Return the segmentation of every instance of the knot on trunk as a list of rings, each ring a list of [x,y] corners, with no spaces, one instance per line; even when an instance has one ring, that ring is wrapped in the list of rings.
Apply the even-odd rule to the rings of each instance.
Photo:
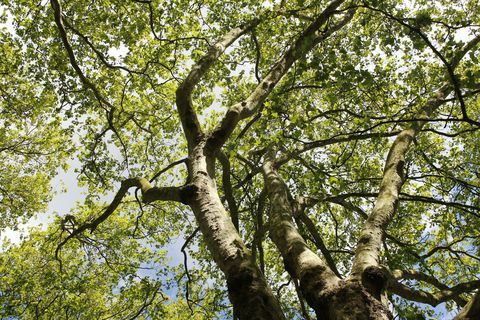
[[[388,272],[381,267],[373,266],[369,266],[363,271],[362,278],[362,282],[365,287],[376,299],[380,300],[382,293],[386,287],[388,279]]]
[[[326,296],[330,295],[327,289],[327,282],[323,279],[322,275],[326,268],[319,266],[315,266],[317,267],[310,268],[306,271],[300,276],[300,286],[302,289],[302,293],[305,298],[311,307],[313,305],[318,305],[319,301],[326,302]]]
[[[244,263],[240,264],[241,265],[236,265],[231,269],[227,278],[227,285],[230,292],[242,292],[246,288],[250,286],[254,280],[259,277],[255,269],[248,265]]]
[[[184,204],[188,205],[192,201],[197,198],[199,189],[196,185],[192,184],[188,184],[181,188],[180,193],[180,201]]]
[[[269,307],[277,303],[273,295],[265,286],[265,281],[259,271],[252,264],[245,262],[234,264],[227,273],[227,285],[230,299],[234,307],[235,314],[241,319],[284,319],[280,312]]]
[[[356,281],[349,281],[341,280],[338,284],[324,289],[313,307],[319,320],[336,319],[368,320],[375,319],[382,320],[393,319],[392,315],[388,309],[378,300],[370,294],[362,284]]]

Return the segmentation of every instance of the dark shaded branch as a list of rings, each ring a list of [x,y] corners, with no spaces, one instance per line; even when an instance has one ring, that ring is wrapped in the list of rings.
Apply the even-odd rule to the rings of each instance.
[[[305,305],[304,297],[303,296],[297,279],[295,279],[293,280],[295,288],[295,289],[300,305],[302,313],[302,314],[306,320],[311,320],[311,319],[306,306]]]
[[[480,317],[480,291],[477,291],[476,293],[468,303],[459,313],[454,319],[455,320],[468,320],[479,319]]]
[[[71,66],[72,66],[83,84],[83,85],[91,90],[98,101],[110,107],[111,111],[115,109],[102,95],[92,82],[86,77],[82,71],[79,66],[72,48],[69,42],[67,34],[64,25],[62,14],[62,9],[61,5],[58,0],[50,0],[51,5],[53,9],[54,13],[55,22],[59,31],[61,39],[66,50],[68,55]]]
[[[392,272],[392,276],[397,280],[406,279],[422,281],[430,284],[436,287],[441,290],[449,289],[450,288],[446,285],[442,283],[436,278],[430,275],[418,271],[416,270],[411,269],[407,270],[393,270]]]
[[[142,305],[139,310],[128,319],[132,320],[137,319],[154,301],[159,292],[162,297],[162,302],[166,300],[167,300],[164,296],[160,291],[160,289],[161,285],[159,284],[153,288],[153,293],[152,297],[148,300],[148,295],[151,291],[147,291],[145,299]]]
[[[187,158],[182,158],[184,159],[181,159],[171,163],[167,166],[156,173],[150,178],[149,182],[152,182],[157,179],[160,175],[164,173],[170,169],[182,163],[186,163],[187,162]]]
[[[371,133],[349,134],[343,134],[333,137],[304,144],[304,146],[296,150],[287,153],[279,157],[276,162],[279,167],[289,161],[292,157],[316,148],[322,147],[334,144],[352,141],[363,140],[374,138],[389,137],[398,135],[400,131],[394,131],[390,132],[375,132]]]
[[[97,227],[111,215],[113,214],[122,201],[129,189],[133,187],[140,188],[143,196],[143,203],[150,203],[159,200],[181,202],[180,188],[174,187],[166,187],[164,188],[152,187],[146,179],[135,177],[137,178],[132,178],[122,181],[120,189],[119,189],[108,207],[104,210],[102,214],[90,222],[84,223],[77,228],[73,228],[69,235],[58,245],[55,251],[55,258],[60,261],[58,257],[59,252],[64,245],[71,239],[80,235],[85,231],[90,230],[90,232],[94,232]]]
[[[476,46],[480,41],[480,35],[476,36],[459,51],[457,53],[450,62],[443,55],[432,43],[428,38],[426,34],[423,33],[420,27],[410,25],[402,18],[397,17],[383,10],[365,5],[363,6],[373,11],[379,12],[391,19],[397,22],[403,26],[416,33],[426,44],[442,62],[446,68],[456,96],[460,104],[463,118],[466,122],[480,127],[480,122],[470,119],[468,116],[463,96],[460,87],[459,79],[455,73],[455,69],[458,65],[465,54]]]
[[[306,226],[308,231],[311,235],[313,239],[315,245],[321,252],[330,268],[340,279],[341,275],[338,270],[335,262],[330,252],[327,248],[315,224],[305,212],[305,208],[310,204],[307,198],[297,197],[295,200],[294,211],[294,215],[298,217],[302,223]]]
[[[239,223],[238,206],[234,198],[232,185],[230,177],[230,173],[231,169],[230,162],[226,154],[222,151],[217,153],[217,158],[220,162],[222,167],[222,181],[225,198],[226,198],[233,223],[238,232],[239,230]]]
[[[190,303],[192,302],[189,297],[189,286],[192,280],[188,269],[187,260],[187,254],[185,250],[188,245],[190,242],[196,235],[200,229],[198,226],[193,232],[185,241],[181,248],[181,251],[184,257],[184,267],[185,273],[187,277],[186,290],[185,294],[188,307],[192,313],[193,315],[193,310]]]
[[[252,30],[251,36],[255,46],[256,57],[255,62],[255,76],[258,82],[260,83],[261,81],[261,79],[259,71],[259,66],[261,58],[261,54],[260,45],[257,38],[255,31],[256,30]]]
[[[257,208],[254,212],[255,226],[255,230],[254,235],[252,241],[252,255],[256,260],[256,254],[258,250],[258,258],[260,269],[264,274],[265,270],[265,266],[263,245],[262,245],[264,237],[268,230],[268,225],[264,223],[263,218],[267,197],[267,193],[264,187],[258,197],[258,203]]]

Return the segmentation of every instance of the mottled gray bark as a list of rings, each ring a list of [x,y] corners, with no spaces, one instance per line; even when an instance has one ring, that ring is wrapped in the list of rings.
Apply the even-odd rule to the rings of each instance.
[[[273,158],[273,153],[269,153],[262,167],[262,172],[264,177],[266,190],[269,197],[271,209],[269,215],[269,233],[270,237],[280,252],[282,256],[286,269],[292,277],[299,280],[301,291],[310,307],[315,310],[318,319],[390,319],[391,315],[387,308],[375,297],[366,290],[360,281],[349,279],[341,280],[321,258],[307,246],[305,241],[298,231],[293,221],[293,207],[288,195],[288,188],[277,171],[276,164]]]
[[[241,319],[285,319],[279,304],[266,282],[264,277],[242,240],[225,209],[219,197],[212,170],[210,169],[216,159],[204,156],[205,143],[201,143],[192,150],[191,163],[191,182],[183,195],[184,201],[192,208],[209,250],[218,266],[224,273],[226,278],[229,296],[234,308],[235,315]]]
[[[466,302],[460,295],[480,287],[480,280],[474,280],[458,284],[452,287],[450,287],[442,283],[432,276],[413,270],[395,270],[390,273],[388,284],[388,290],[408,300],[428,304],[435,307],[439,304],[450,300],[454,300],[458,306],[464,306]],[[413,279],[419,281],[425,282],[438,289],[436,292],[429,292],[422,290],[415,290],[398,281],[401,279]]]
[[[476,320],[480,319],[480,293],[478,290],[477,292],[469,302],[459,313],[454,319],[455,320]]]
[[[427,119],[431,117],[438,108],[443,104],[453,88],[451,83],[447,82],[435,92],[429,101],[417,111],[415,118],[420,120],[414,122],[410,127],[400,132],[391,147],[387,157],[379,192],[374,208],[362,229],[357,245],[351,276],[360,281],[367,287],[370,293],[379,298],[383,294],[386,287],[387,277],[383,276],[379,268],[380,262],[379,260],[382,242],[387,227],[394,216],[398,202],[401,189],[404,183],[404,173],[405,157],[413,140],[426,123]],[[463,56],[480,42],[480,37],[476,37],[464,46],[453,58],[450,66],[455,69]]]
[[[258,19],[231,31],[221,38],[193,68],[177,91],[176,101],[177,107],[189,148],[189,187],[182,189],[182,201],[189,204],[195,215],[208,247],[218,266],[225,273],[230,298],[234,308],[235,315],[241,319],[283,319],[284,317],[278,302],[269,288],[263,276],[243,242],[219,198],[214,178],[214,161],[221,147],[231,134],[240,120],[249,117],[255,112],[296,60],[302,57],[317,44],[350,21],[355,11],[350,11],[342,20],[325,32],[319,31],[345,0],[333,0],[326,8],[305,30],[286,53],[277,62],[266,76],[245,101],[231,107],[217,128],[210,134],[204,134],[201,129],[191,99],[191,95],[194,88],[225,48],[247,31],[255,26],[259,21]],[[306,251],[301,254],[301,263],[310,264],[309,260],[319,258],[311,252]],[[301,271],[307,276],[315,275],[318,269],[307,271]],[[305,281],[310,285],[311,281]]]

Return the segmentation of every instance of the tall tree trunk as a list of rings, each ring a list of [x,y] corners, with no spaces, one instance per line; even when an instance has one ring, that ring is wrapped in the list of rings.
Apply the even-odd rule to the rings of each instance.
[[[350,319],[357,320],[372,319],[385,320],[391,318],[391,314],[378,298],[371,295],[361,282],[354,279],[340,280],[320,257],[308,247],[305,241],[298,231],[293,221],[293,207],[288,195],[288,189],[278,172],[271,153],[262,167],[267,192],[271,203],[270,220],[270,236],[282,255],[286,269],[292,277],[299,280],[302,293],[310,307],[314,309],[318,320],[329,320]]]
[[[200,143],[193,151],[191,158],[191,174],[192,178],[189,190],[185,195],[186,201],[192,209],[209,249],[215,261],[226,277],[229,297],[234,307],[234,314],[241,319],[263,319],[268,320],[285,319],[279,303],[269,287],[262,273],[254,261],[250,251],[246,247],[226,211],[219,197],[212,169],[215,157],[207,158],[204,154],[204,144]]]

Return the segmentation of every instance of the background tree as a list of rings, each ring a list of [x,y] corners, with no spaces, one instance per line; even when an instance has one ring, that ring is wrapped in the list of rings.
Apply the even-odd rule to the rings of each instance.
[[[446,302],[446,310],[463,309],[456,318],[478,318],[479,259],[479,139],[478,60],[480,9],[477,1],[251,1],[54,1],[3,1],[5,27],[2,33],[2,93],[0,103],[4,137],[0,150],[6,160],[0,178],[2,227],[14,225],[18,218],[27,218],[48,204],[49,181],[72,154],[83,164],[78,172],[78,183],[88,189],[87,199],[71,213],[59,216],[46,230],[31,230],[30,237],[17,246],[6,242],[1,257],[0,311],[3,317],[158,318],[200,318],[283,319],[287,318],[352,319],[426,318],[443,311],[427,307]],[[179,250],[184,256],[184,266],[169,263],[165,250],[173,250],[178,237],[186,239]]]

